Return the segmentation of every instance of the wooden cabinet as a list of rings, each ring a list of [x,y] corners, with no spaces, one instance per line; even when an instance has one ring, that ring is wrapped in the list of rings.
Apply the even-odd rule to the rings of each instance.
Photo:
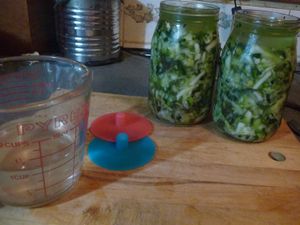
[[[0,56],[17,55],[30,52],[37,51],[44,54],[57,52],[57,47],[55,35],[55,31],[54,12],[53,8],[54,4],[54,0],[1,0],[0,5]]]

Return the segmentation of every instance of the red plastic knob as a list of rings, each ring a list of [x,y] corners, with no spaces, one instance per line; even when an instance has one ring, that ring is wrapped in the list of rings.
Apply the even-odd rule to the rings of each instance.
[[[151,134],[153,130],[153,125],[149,120],[142,116],[138,115],[134,113],[124,112],[113,113],[107,114],[96,119],[92,123],[90,129],[91,133],[96,137],[107,141],[114,142],[116,141],[116,138],[119,133],[127,133],[129,142],[139,140]]]

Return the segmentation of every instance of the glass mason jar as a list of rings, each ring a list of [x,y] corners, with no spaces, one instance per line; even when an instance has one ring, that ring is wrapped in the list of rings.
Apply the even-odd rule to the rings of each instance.
[[[218,20],[219,8],[213,5],[199,2],[200,1],[181,1],[167,0],[160,3],[160,18],[153,36],[151,52],[151,72],[149,80],[149,103],[151,110],[157,118],[165,120],[175,124],[180,124],[185,125],[198,123],[207,116],[210,109],[212,93],[216,70],[216,61],[219,51],[218,28],[217,24]]]
[[[217,92],[213,112],[213,119],[221,130],[227,134],[242,141],[255,142],[261,142],[272,136],[280,125],[282,117],[283,109],[293,77],[296,64],[296,44],[297,40],[296,36],[299,29],[300,20],[296,17],[271,12],[248,10],[237,11],[234,21],[234,26],[231,34],[221,54],[220,73],[217,83]]]

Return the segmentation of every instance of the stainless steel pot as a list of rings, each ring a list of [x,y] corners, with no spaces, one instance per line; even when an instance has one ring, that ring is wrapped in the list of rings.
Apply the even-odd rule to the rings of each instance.
[[[110,63],[119,59],[120,53],[119,35],[120,19],[120,0],[56,0],[55,11],[56,18],[57,38],[61,51],[64,56],[89,65],[93,65]]]

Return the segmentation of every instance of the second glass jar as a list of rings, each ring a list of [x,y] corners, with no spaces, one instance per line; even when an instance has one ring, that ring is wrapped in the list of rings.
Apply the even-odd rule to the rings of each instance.
[[[177,1],[167,0],[160,3],[160,18],[152,39],[151,54],[151,70],[149,82],[149,103],[151,110],[157,118],[168,121],[174,124],[183,125],[195,124],[204,119],[209,113],[216,71],[216,60],[218,56],[219,50],[218,28],[217,24],[218,20],[219,8],[213,5],[199,2],[200,1]]]
[[[296,53],[297,33],[299,32],[300,22],[299,18],[282,14],[264,11],[246,10],[240,10],[235,16],[232,32],[221,54],[220,71],[220,75],[218,79],[216,99],[213,112],[213,119],[221,130],[225,133],[239,140],[250,142],[260,142],[265,140],[272,136],[279,127],[281,122],[284,106],[293,77],[296,63]]]

